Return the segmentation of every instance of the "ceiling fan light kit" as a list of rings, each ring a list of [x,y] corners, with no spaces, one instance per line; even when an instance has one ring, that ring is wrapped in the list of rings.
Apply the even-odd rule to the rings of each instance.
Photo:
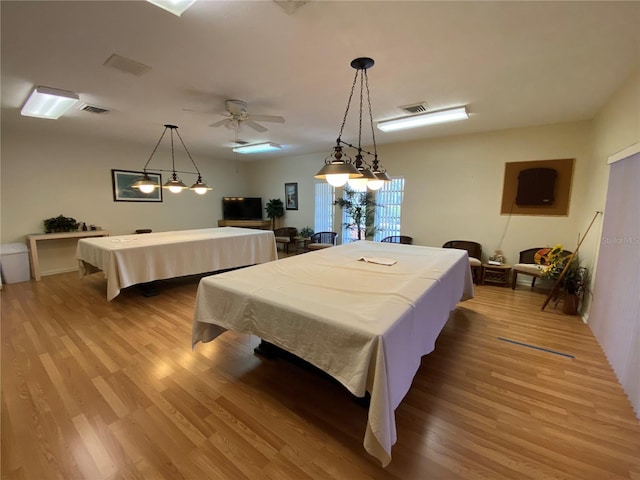
[[[233,152],[243,154],[260,153],[276,151],[282,149],[281,145],[271,142],[264,143],[249,145],[245,145],[233,148]]]
[[[202,179],[201,174],[197,166],[180,135],[175,125],[165,124],[165,128],[143,168],[143,177],[132,185],[132,188],[136,188],[145,193],[152,193],[157,186],[150,178],[148,174],[148,166],[166,133],[168,129],[170,133],[172,170],[162,169],[152,169],[155,171],[160,171],[171,172],[170,179],[161,187],[167,189],[173,193],[179,193],[184,190],[189,189],[201,195],[212,189]],[[182,173],[197,174],[197,181],[190,187],[183,183],[178,176],[178,172],[175,167],[174,131],[187,155],[196,171],[194,172],[187,171]]]
[[[21,115],[40,118],[51,119],[57,119],[79,101],[79,96],[73,92],[42,86],[37,86],[31,93],[24,105],[21,111]]]
[[[342,186],[348,182],[355,187],[364,184],[371,190],[376,190],[382,187],[384,183],[391,181],[385,170],[381,168],[378,161],[368,79],[367,70],[375,64],[373,59],[366,57],[355,58],[351,63],[351,67],[356,70],[350,93],[339,134],[332,154],[325,158],[324,165],[314,177],[318,179],[324,179],[333,186]],[[342,136],[355,88],[359,79],[359,114],[358,143],[357,147],[342,140]],[[363,106],[365,87],[374,153],[363,150],[361,143],[362,137],[362,126]],[[355,162],[342,151],[343,145],[356,149]],[[366,163],[363,158],[362,153],[371,154],[374,158],[371,166]]]
[[[241,100],[233,99],[225,100],[225,108],[226,112],[223,114],[226,118],[213,123],[208,126],[213,127],[218,127],[222,126],[237,131],[242,125],[246,125],[256,131],[265,133],[268,129],[259,123],[260,122],[285,123],[285,119],[280,116],[253,114],[248,111],[247,103]]]
[[[378,129],[387,132],[413,128],[424,126],[461,120],[469,118],[465,107],[454,108],[430,112],[378,122],[377,125]]]

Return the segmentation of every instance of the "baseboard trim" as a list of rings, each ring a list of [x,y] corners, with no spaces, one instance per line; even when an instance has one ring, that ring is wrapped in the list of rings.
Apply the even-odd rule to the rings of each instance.
[[[79,267],[66,267],[66,268],[51,270],[41,272],[41,276],[46,276],[58,274],[71,272],[75,271],[79,271]]]

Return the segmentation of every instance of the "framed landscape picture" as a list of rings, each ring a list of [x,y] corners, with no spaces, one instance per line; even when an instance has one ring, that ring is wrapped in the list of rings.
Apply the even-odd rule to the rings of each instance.
[[[285,183],[285,196],[286,200],[285,202],[286,210],[298,210],[298,183]]]
[[[143,178],[145,172],[111,169],[112,177],[113,195],[114,201],[137,202],[162,202],[162,183],[161,174],[157,173],[151,173],[147,172],[148,177],[158,186],[150,193],[145,193],[136,188],[131,187],[138,181]]]

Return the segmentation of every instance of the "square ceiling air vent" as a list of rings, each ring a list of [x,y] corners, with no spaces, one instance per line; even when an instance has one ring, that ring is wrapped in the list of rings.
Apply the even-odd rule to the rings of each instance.
[[[408,105],[398,107],[405,112],[411,114],[425,113],[428,109],[428,106],[425,102],[421,102],[419,103]]]
[[[152,67],[116,54],[112,54],[104,63],[103,65],[134,76],[141,76],[150,71]]]

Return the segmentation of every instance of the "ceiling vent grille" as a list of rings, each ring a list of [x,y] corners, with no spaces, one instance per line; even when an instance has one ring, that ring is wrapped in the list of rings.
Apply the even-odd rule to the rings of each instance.
[[[421,102],[419,103],[408,105],[398,107],[405,112],[411,114],[425,113],[428,109],[428,105],[425,102]]]
[[[83,104],[80,108],[81,111],[83,111],[95,114],[100,114],[107,113],[110,111],[109,110],[105,108],[87,104]]]

